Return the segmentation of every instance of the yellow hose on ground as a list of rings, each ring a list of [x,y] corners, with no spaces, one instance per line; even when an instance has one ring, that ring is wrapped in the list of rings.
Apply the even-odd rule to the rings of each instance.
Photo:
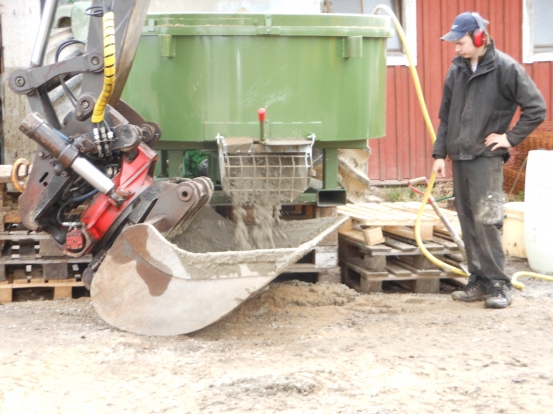
[[[115,34],[114,13],[111,11],[104,14],[103,19],[104,53],[104,84],[100,96],[95,104],[92,119],[92,123],[99,123],[104,120],[105,108],[110,98],[114,88],[116,71],[115,40]]]
[[[549,281],[553,281],[553,276],[549,276],[525,271],[521,271],[513,274],[512,279],[511,277],[511,282],[514,287],[522,291],[525,287],[525,285],[517,280],[518,277],[529,277],[538,278]]]
[[[436,137],[433,125],[430,119],[420,84],[419,78],[406,41],[405,34],[400,23],[392,10],[388,6],[380,5],[374,9],[373,14],[377,14],[381,10],[385,11],[391,18],[397,31],[407,57],[412,78],[425,123],[433,144],[436,140]],[[434,172],[432,172],[426,192],[425,192],[417,218],[415,228],[415,233],[417,244],[422,253],[433,263],[445,270],[456,274],[462,276],[468,277],[469,275],[464,271],[439,260],[426,249],[422,241],[420,233],[420,227],[422,216],[429,198],[433,189],[436,176]],[[524,272],[516,272],[512,277],[511,282],[514,287],[521,290],[526,286],[522,283],[517,281],[517,278],[524,276],[538,278],[549,281],[553,281],[553,276],[546,275],[523,271]]]

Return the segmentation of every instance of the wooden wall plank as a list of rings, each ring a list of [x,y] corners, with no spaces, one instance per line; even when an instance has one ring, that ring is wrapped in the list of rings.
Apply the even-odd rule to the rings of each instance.
[[[542,93],[542,94],[548,106],[549,111],[551,108],[552,97],[553,93],[551,89],[551,81],[552,77],[551,70],[551,62],[537,62],[532,65],[532,75],[535,83]],[[550,120],[550,114],[549,117]]]
[[[386,177],[396,177],[397,175],[398,162],[397,151],[397,142],[398,138],[397,133],[397,121],[398,123],[397,107],[398,93],[401,100],[402,96],[402,91],[397,89],[396,71],[396,67],[390,67],[388,70],[389,79],[387,81],[388,93],[387,93],[389,109],[387,111],[387,119],[386,123],[387,127],[387,134],[383,161],[384,163],[384,172]]]
[[[397,179],[401,180],[410,178],[410,155],[411,151],[410,147],[412,138],[410,132],[409,105],[409,101],[413,88],[409,73],[400,67],[396,67],[395,70],[396,81],[400,92],[400,99],[396,101],[397,130],[398,156]]]
[[[436,131],[439,124],[438,114],[444,80],[451,61],[455,56],[454,47],[449,43],[438,39],[448,31],[454,18],[463,11],[477,11],[490,22],[489,29],[497,48],[521,62],[522,54],[522,0],[417,0],[417,49],[418,63],[417,68],[430,115]],[[426,130],[408,68],[403,66],[388,67],[387,116],[387,134],[385,138],[369,141],[373,154],[369,163],[369,176],[373,182],[395,182],[421,176],[429,176],[432,164],[430,139]],[[548,106],[547,120],[553,120],[553,62],[539,62],[525,66],[543,94]]]
[[[548,62],[549,66],[549,89],[551,96],[547,106],[547,120],[549,121],[553,121],[553,64],[552,62]]]

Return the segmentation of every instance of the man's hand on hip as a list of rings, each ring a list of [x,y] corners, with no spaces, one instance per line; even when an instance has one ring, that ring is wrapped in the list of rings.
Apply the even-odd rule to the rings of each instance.
[[[494,145],[494,147],[490,150],[494,151],[498,148],[506,148],[508,149],[512,147],[512,146],[509,142],[506,134],[501,134],[491,133],[485,140],[485,145],[487,146]]]
[[[433,172],[439,177],[445,177],[446,175],[446,168],[445,159],[435,159],[433,166]]]

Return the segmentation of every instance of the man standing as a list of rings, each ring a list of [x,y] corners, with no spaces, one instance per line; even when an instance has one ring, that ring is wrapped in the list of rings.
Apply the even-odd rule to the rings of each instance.
[[[468,302],[486,299],[485,306],[489,308],[505,308],[511,304],[511,281],[504,269],[505,260],[500,230],[503,225],[503,161],[508,155],[509,149],[519,144],[545,119],[546,109],[543,97],[522,66],[509,56],[496,49],[486,30],[487,22],[476,13],[465,12],[456,17],[450,31],[440,39],[454,43],[457,55],[453,60],[446,77],[439,115],[440,123],[433,151],[434,162],[433,171],[437,176],[445,177],[445,157],[449,156],[452,162],[455,203],[460,222],[467,255],[470,275],[468,283],[464,289],[452,294],[453,299]],[[519,106],[521,110],[521,116],[515,126],[509,130],[512,119]]]

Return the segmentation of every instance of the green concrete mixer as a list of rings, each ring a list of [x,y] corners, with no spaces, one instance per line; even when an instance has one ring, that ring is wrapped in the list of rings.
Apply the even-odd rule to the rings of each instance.
[[[171,177],[195,175],[200,170],[222,186],[226,193],[245,203],[278,190],[280,203],[315,202],[322,207],[346,202],[345,190],[338,183],[338,149],[367,147],[367,139],[383,137],[385,132],[386,62],[386,41],[392,34],[388,17],[369,15],[312,14],[308,15],[235,13],[231,14],[196,13],[192,14],[151,14],[147,16],[133,66],[122,98],[139,113],[162,126],[163,134],[156,147],[161,156],[157,174]],[[321,180],[312,179],[314,151],[323,156]],[[223,201],[227,195],[216,191],[211,202]],[[190,165],[190,160],[199,160],[203,168]]]

